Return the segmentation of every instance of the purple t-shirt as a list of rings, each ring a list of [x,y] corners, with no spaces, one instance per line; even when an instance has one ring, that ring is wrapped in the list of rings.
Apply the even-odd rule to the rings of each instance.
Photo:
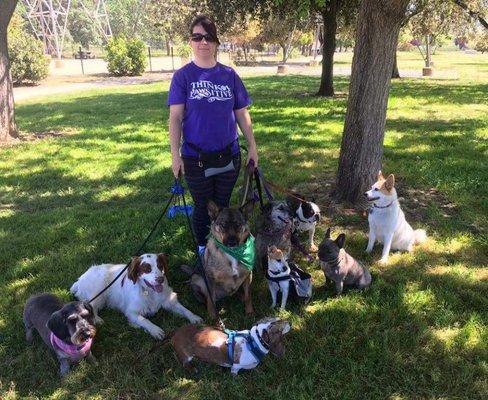
[[[234,110],[241,109],[251,104],[251,100],[240,78],[232,68],[219,63],[211,68],[202,68],[191,62],[175,72],[171,82],[168,99],[168,105],[185,104],[185,109],[182,123],[183,141],[181,152],[183,156],[198,157],[198,152],[188,146],[188,142],[195,145],[203,151],[215,151],[222,150],[232,142],[232,154],[239,153],[237,126]]]

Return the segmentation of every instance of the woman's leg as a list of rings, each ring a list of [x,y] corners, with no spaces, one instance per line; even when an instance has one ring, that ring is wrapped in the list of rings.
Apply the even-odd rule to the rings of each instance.
[[[228,207],[229,205],[232,192],[239,176],[241,160],[239,155],[233,159],[235,168],[233,171],[229,171],[221,174],[215,175],[213,183],[214,187],[213,194],[213,199],[218,206],[223,207]]]
[[[210,219],[208,214],[207,207],[208,200],[212,199],[214,195],[214,190],[213,177],[207,178],[204,175],[202,167],[198,166],[198,160],[190,159],[184,159],[185,178],[194,203],[194,208],[192,218],[193,227],[198,246],[205,246],[207,241],[206,238],[209,232]]]

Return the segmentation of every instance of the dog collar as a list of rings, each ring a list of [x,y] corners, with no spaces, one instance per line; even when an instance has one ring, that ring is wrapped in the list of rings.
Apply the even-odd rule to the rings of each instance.
[[[93,340],[91,337],[87,341],[80,345],[69,344],[65,342],[59,338],[50,330],[50,342],[54,349],[60,350],[68,355],[73,358],[80,359],[86,356],[86,355],[90,350]]]
[[[383,206],[378,206],[375,204],[373,204],[373,207],[376,208],[382,209],[390,207],[396,200],[393,200],[393,201],[388,204],[389,205]]]
[[[314,221],[309,220],[305,220],[301,218],[300,217],[296,212],[295,216],[300,222],[305,223],[313,223]],[[313,217],[317,214],[315,214],[309,219],[313,219]]]
[[[398,200],[393,200],[393,201],[388,204],[389,205],[383,206],[377,206],[377,205],[373,203],[372,209],[371,207],[369,211],[370,215],[372,213],[374,208],[383,209],[390,207],[395,201],[396,201]]]
[[[276,275],[280,274],[281,273],[286,271],[287,269],[287,267],[285,266],[283,266],[281,271],[276,272],[272,271],[269,271],[269,268],[268,270],[271,274]]]

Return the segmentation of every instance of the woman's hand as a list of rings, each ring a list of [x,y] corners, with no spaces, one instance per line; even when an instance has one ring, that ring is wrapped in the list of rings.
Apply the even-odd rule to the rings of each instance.
[[[251,159],[254,161],[254,166],[255,168],[258,167],[258,156],[256,147],[253,147],[248,149],[248,153],[247,157],[246,166],[248,165]]]
[[[180,155],[179,154],[177,155],[173,155],[172,158],[172,170],[175,177],[176,178],[180,177],[179,176],[180,170],[181,172],[181,174],[184,175],[184,164],[182,159]]]

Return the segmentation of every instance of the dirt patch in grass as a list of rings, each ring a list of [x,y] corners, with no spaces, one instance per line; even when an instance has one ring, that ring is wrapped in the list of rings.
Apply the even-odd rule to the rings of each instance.
[[[68,136],[77,132],[74,130],[65,130],[63,131],[55,131],[33,132],[20,132],[18,138],[12,138],[5,142],[0,142],[0,147],[8,147],[26,143],[27,142],[37,142],[41,140],[52,138],[58,138]]]
[[[353,225],[359,225],[363,219],[367,218],[367,211],[370,205],[365,201],[355,205],[349,204],[337,203],[333,197],[333,192],[335,185],[335,176],[326,176],[313,181],[301,184],[291,189],[302,195],[305,199],[313,201],[321,208],[323,214],[332,219],[338,218],[338,219]],[[408,187],[403,184],[398,184],[397,190],[401,207],[407,217],[407,221],[421,221],[426,219],[428,208],[434,203],[441,211],[441,216],[445,218],[450,218],[458,212],[458,207],[448,199],[445,195],[435,188],[420,189]]]

